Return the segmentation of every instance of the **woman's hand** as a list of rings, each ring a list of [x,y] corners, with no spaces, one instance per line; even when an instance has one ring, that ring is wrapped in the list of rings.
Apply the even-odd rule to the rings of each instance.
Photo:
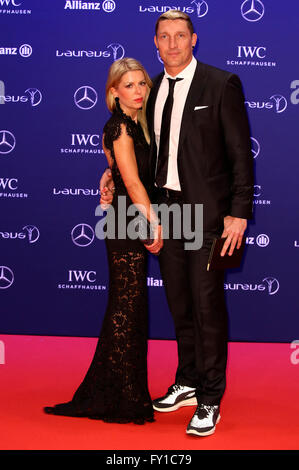
[[[150,245],[145,245],[145,246],[151,253],[158,256],[163,246],[163,235],[162,226],[157,224],[154,230],[154,242]]]
[[[114,187],[114,183],[112,177],[112,173],[110,169],[106,169],[101,178],[100,183],[100,191],[101,195],[100,202],[101,207],[105,210],[112,203],[113,199],[113,194],[115,189]]]

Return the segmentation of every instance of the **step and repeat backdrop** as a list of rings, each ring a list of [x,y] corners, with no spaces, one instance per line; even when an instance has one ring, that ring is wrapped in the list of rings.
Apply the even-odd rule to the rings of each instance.
[[[0,0],[0,306],[1,312],[0,333],[11,334],[84,336],[96,337],[99,333],[106,306],[108,290],[108,276],[105,243],[95,236],[95,227],[100,218],[94,214],[99,202],[99,179],[107,164],[101,145],[102,129],[109,116],[104,100],[107,72],[112,62],[125,56],[139,59],[152,77],[164,69],[153,42],[155,21],[161,13],[173,7],[190,14],[198,36],[198,43],[194,52],[199,60],[238,74],[243,82],[246,102],[251,126],[252,156],[255,166],[255,211],[247,232],[245,258],[241,269],[228,271],[224,287],[229,311],[230,341],[288,341],[299,339],[299,291],[298,268],[299,246],[298,193],[299,152],[298,147],[299,113],[298,0],[192,0],[177,0],[173,2],[150,0],[67,1],[63,0]],[[174,329],[166,302],[157,259],[151,256],[149,261],[148,284],[150,311],[150,338],[174,339]]]

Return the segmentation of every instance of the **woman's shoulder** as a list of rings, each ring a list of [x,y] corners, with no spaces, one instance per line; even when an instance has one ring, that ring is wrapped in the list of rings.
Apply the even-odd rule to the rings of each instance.
[[[117,125],[121,125],[122,124],[124,120],[120,114],[116,112],[113,112],[112,114],[106,123],[105,122],[104,129],[109,129]]]
[[[133,137],[134,133],[134,125],[133,127],[134,122],[124,114],[118,112],[114,112],[106,123],[104,127],[103,132],[108,139],[114,140],[118,139],[125,129],[127,136]]]

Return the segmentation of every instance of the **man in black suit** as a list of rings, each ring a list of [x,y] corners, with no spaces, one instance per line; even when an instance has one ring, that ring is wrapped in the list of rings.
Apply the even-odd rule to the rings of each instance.
[[[197,40],[190,17],[184,13],[172,10],[160,15],[156,25],[155,44],[164,63],[164,72],[154,80],[147,107],[149,132],[151,137],[151,161],[154,202],[161,204],[190,204],[193,210],[196,204],[203,204],[203,243],[201,248],[196,250],[186,250],[184,236],[180,239],[173,238],[171,225],[169,239],[164,239],[164,246],[159,257],[160,267],[170,311],[173,317],[178,348],[178,366],[174,383],[164,396],[153,400],[154,409],[161,412],[175,411],[182,406],[198,405],[185,432],[198,436],[205,436],[213,433],[220,418],[220,403],[224,393],[226,381],[227,345],[227,313],[224,295],[224,271],[207,271],[208,258],[213,239],[220,236],[227,237],[222,252],[231,254],[240,247],[247,224],[247,219],[252,217],[253,181],[253,164],[251,152],[250,134],[241,83],[236,75],[199,62],[194,57],[192,52]]]

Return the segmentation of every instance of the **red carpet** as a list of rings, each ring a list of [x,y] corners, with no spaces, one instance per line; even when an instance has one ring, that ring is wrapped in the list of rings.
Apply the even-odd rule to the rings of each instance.
[[[187,407],[172,413],[156,413],[156,422],[140,426],[132,424],[110,424],[88,419],[50,416],[43,413],[43,406],[69,400],[82,379],[91,360],[97,339],[1,335],[0,340],[0,450],[49,450],[53,449],[76,450],[90,449],[95,450],[173,450],[177,449],[232,450],[299,450],[299,364],[292,364],[290,356],[294,351],[289,344],[233,343],[229,344],[228,385],[221,409],[221,420],[214,435],[202,438],[185,435],[185,430],[194,408]],[[150,391],[153,398],[163,394],[173,381],[176,364],[176,346],[174,341],[149,341],[149,379]]]

